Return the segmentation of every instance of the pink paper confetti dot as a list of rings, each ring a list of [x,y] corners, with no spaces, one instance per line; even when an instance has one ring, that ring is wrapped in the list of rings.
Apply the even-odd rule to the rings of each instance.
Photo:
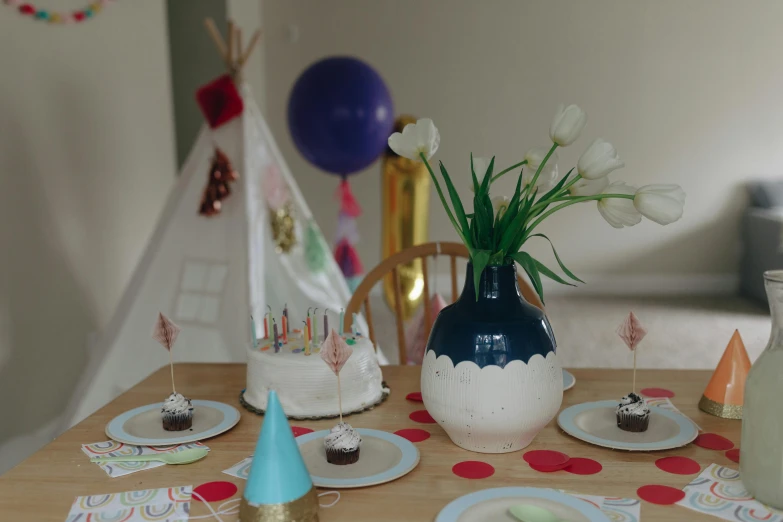
[[[231,498],[238,490],[237,486],[231,482],[223,481],[215,481],[202,484],[193,489],[193,498],[198,501],[217,502]]]
[[[734,448],[734,443],[722,436],[712,433],[702,433],[695,439],[694,444],[702,448],[723,451]]]
[[[564,470],[569,473],[580,475],[592,475],[601,472],[603,468],[601,464],[593,459],[585,458],[571,458]]]
[[[568,455],[557,451],[545,450],[532,450],[527,452],[523,455],[523,459],[535,469],[539,471],[555,471],[566,466],[570,459]]]
[[[725,455],[726,457],[734,462],[739,463],[740,461],[740,450],[739,448],[735,448],[730,450],[726,451]]]
[[[416,422],[428,424],[433,424],[437,422],[430,415],[427,410],[418,410],[413,412],[409,416],[410,419]]]
[[[311,433],[315,430],[305,427],[295,426],[291,426],[292,431],[295,437],[297,437],[306,434]]]
[[[419,402],[423,402],[423,400],[421,392],[411,392],[406,396],[406,400],[410,401]]]
[[[645,388],[640,391],[641,394],[647,397],[652,398],[671,398],[675,396],[674,392],[668,389],[652,387],[653,388]]]
[[[421,442],[431,437],[430,433],[425,430],[416,428],[412,428],[410,429],[402,429],[394,432],[394,434],[404,438],[412,442]]]
[[[470,479],[480,479],[487,478],[493,475],[495,471],[494,467],[487,463],[479,461],[463,461],[453,466],[452,471],[454,474],[460,477]]]
[[[694,460],[686,457],[676,456],[666,457],[656,460],[655,465],[660,469],[671,474],[685,475],[698,474],[701,470],[701,466]]]
[[[686,497],[684,491],[669,486],[661,485],[646,485],[641,487],[637,490],[637,494],[641,499],[654,504],[663,505],[672,505]]]

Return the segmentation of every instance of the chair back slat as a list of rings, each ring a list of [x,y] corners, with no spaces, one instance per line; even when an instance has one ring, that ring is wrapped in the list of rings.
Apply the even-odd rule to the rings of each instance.
[[[377,353],[377,345],[375,336],[374,327],[370,302],[369,296],[364,299],[365,316],[368,326],[369,332],[369,336],[374,348]]]
[[[429,333],[433,323],[432,310],[432,301],[430,296],[428,266],[428,258],[424,257],[422,260],[423,293],[424,315],[424,326],[425,338],[429,338]]]
[[[398,347],[400,364],[405,365],[407,362],[407,354],[403,319],[401,284],[397,267],[396,265],[392,270],[396,321],[398,341]]]
[[[405,338],[399,266],[411,263],[418,258],[422,260],[423,293],[424,297],[424,319],[428,338],[434,320],[430,294],[428,257],[443,255],[449,256],[452,302],[458,300],[457,258],[468,258],[467,248],[462,244],[450,242],[428,243],[411,247],[395,254],[384,260],[367,274],[355,291],[345,310],[344,331],[350,331],[353,321],[353,313],[361,313],[363,304],[369,331],[369,339],[377,346],[369,296],[373,287],[387,275],[391,274],[393,282],[394,309],[397,331],[400,364],[407,364],[407,350]],[[518,275],[518,283],[521,294],[531,304],[543,310],[543,305],[534,290],[522,277]]]

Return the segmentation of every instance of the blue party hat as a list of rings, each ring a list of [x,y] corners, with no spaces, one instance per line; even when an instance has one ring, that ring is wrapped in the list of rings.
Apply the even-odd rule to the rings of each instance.
[[[244,494],[245,501],[253,505],[284,504],[301,498],[313,489],[313,484],[291,429],[276,393],[273,389],[269,392],[264,420],[250,470]]]

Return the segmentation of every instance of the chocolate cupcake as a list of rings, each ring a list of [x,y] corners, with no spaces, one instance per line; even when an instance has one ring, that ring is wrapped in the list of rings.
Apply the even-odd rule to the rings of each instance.
[[[161,410],[162,416],[163,429],[167,431],[182,431],[191,428],[193,416],[193,407],[190,399],[186,398],[181,393],[172,393],[164,402]]]
[[[650,410],[643,399],[638,395],[633,392],[622,398],[620,403],[616,409],[617,425],[620,429],[630,432],[644,432],[648,429],[650,417]]]
[[[346,465],[355,463],[359,460],[360,452],[361,437],[349,424],[341,422],[331,429],[330,434],[324,438],[324,444],[328,463],[338,465]]]

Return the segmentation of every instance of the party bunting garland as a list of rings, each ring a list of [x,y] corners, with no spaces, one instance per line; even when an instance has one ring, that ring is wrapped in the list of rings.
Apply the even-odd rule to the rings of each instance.
[[[20,14],[31,17],[35,20],[42,21],[54,24],[63,24],[78,23],[94,17],[97,14],[106,6],[114,0],[99,0],[89,3],[87,7],[68,12],[57,12],[39,8],[28,2],[24,2],[21,0],[4,0],[5,4],[18,10]]]

